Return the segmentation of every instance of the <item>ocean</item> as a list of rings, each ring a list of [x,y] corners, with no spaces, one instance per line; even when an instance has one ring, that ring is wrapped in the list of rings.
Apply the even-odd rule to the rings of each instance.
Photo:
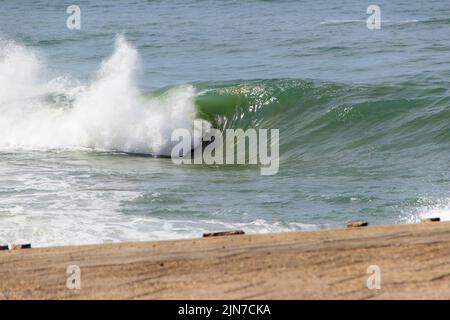
[[[203,232],[241,229],[249,234],[340,227],[353,220],[365,220],[372,224],[412,223],[428,216],[450,220],[450,173],[448,169],[450,145],[450,5],[444,1],[377,1],[381,14],[381,29],[370,30],[366,25],[368,1],[346,0],[332,4],[328,1],[233,1],[193,0],[151,1],[135,0],[113,1],[14,1],[0,1],[0,243],[30,243],[41,246],[187,238],[201,236]],[[261,175],[258,165],[176,165],[170,159],[148,156],[163,154],[169,149],[172,130],[189,126],[200,118],[218,129],[280,129],[280,162],[278,174],[268,176]],[[69,5],[77,5],[80,10],[80,29],[67,27]]]

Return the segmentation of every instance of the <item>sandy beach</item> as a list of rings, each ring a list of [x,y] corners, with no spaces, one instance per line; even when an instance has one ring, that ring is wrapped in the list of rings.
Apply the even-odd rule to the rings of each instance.
[[[391,225],[346,229],[341,229],[259,235],[241,235],[185,240],[26,249],[0,252],[0,297],[4,299],[336,299],[450,299],[450,222],[436,222],[407,225]],[[81,290],[69,290],[66,286],[67,276],[66,272],[69,265],[78,265],[81,271]],[[371,265],[379,266],[381,274],[381,289],[368,289],[366,283],[369,276],[366,269]]]

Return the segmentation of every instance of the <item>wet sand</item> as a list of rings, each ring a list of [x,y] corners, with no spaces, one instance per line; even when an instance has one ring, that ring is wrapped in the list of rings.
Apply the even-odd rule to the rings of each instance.
[[[0,251],[0,299],[337,299],[450,299],[450,222],[436,222],[410,225],[392,225],[347,229],[341,229],[259,235],[239,235],[187,240],[26,249],[11,251]],[[66,272],[68,265],[79,265],[81,272],[81,290],[70,290],[65,286],[68,276]],[[366,285],[368,276],[367,269],[371,264],[379,266],[381,273],[381,289],[368,289]]]

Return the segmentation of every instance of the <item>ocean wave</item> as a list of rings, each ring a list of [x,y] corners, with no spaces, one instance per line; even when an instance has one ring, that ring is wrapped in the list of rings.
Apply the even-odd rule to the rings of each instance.
[[[418,150],[416,156],[421,152],[427,153],[434,148],[439,151],[440,146],[448,144],[449,139],[448,121],[450,117],[450,96],[447,88],[441,85],[426,85],[419,82],[380,86],[348,85],[308,80],[282,79],[272,80],[236,81],[211,84],[197,84],[198,95],[196,101],[199,116],[210,122],[213,126],[224,130],[230,128],[279,128],[281,136],[280,140],[282,151],[286,154],[308,154],[314,157],[322,158],[327,154],[331,156],[342,152],[352,153],[372,151],[388,152],[393,149],[397,151],[420,146],[428,146]]]
[[[46,78],[45,61],[37,52],[11,41],[0,41],[0,150],[29,149],[75,149],[159,155],[170,155],[173,144],[170,138],[174,129],[183,128],[194,131],[194,119],[202,119],[221,130],[232,128],[252,128],[281,129],[281,150],[286,157],[298,158],[306,155],[310,158],[332,157],[337,154],[398,150],[426,145],[418,151],[427,153],[447,143],[450,136],[448,128],[450,96],[446,87],[441,84],[424,84],[419,81],[388,85],[354,85],[299,79],[240,80],[223,82],[200,82],[143,93],[136,84],[136,74],[140,71],[139,54],[122,36],[117,36],[114,53],[103,62],[92,82],[85,83],[66,77]],[[201,141],[194,141],[193,147],[200,146]]]

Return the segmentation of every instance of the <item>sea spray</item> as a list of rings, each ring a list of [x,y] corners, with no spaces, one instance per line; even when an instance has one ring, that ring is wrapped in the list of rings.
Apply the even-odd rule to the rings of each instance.
[[[76,149],[80,148],[160,155],[170,155],[171,146],[170,135],[175,128],[185,128],[191,131],[195,113],[194,101],[195,89],[189,85],[172,88],[160,96],[149,99],[143,98],[136,84],[136,74],[140,67],[138,51],[127,43],[123,36],[117,36],[114,52],[110,58],[104,61],[93,82],[85,85],[66,77],[59,77],[48,80],[44,79],[45,65],[35,52],[14,42],[3,42],[0,54],[0,148],[48,149],[53,148]]]

